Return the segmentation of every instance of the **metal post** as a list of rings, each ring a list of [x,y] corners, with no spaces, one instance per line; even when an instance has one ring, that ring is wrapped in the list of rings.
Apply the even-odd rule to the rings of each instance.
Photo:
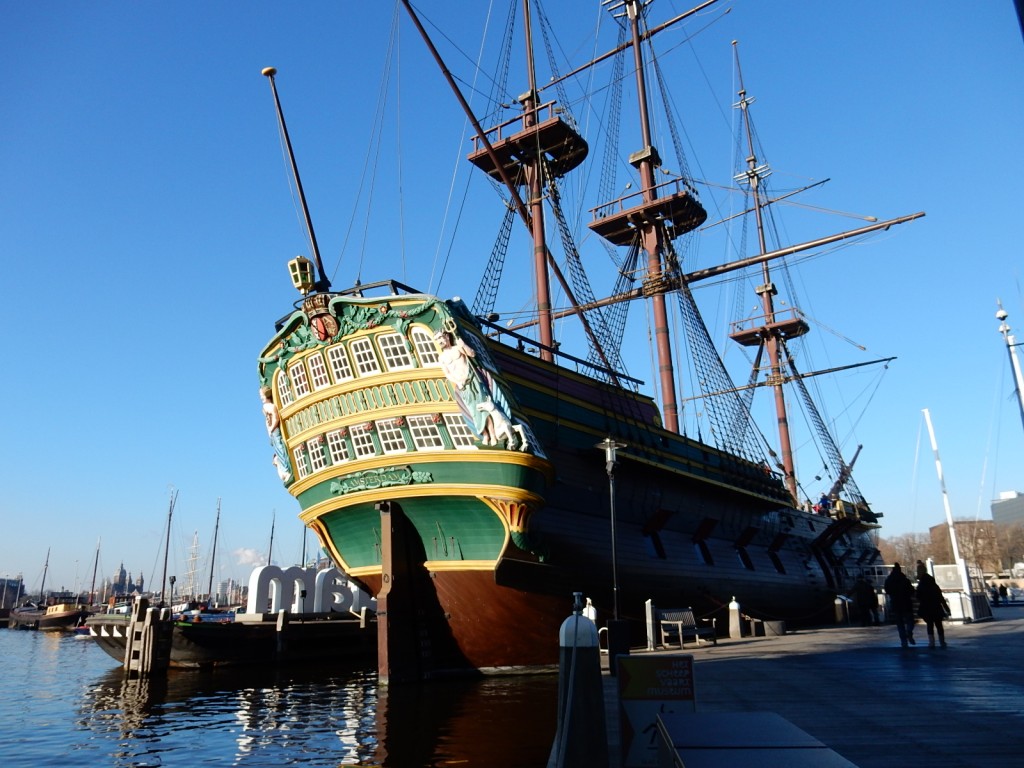
[[[1024,426],[1024,374],[1022,374],[1021,365],[1016,353],[1016,348],[1019,344],[1011,333],[1011,329],[1007,322],[1008,314],[1000,304],[996,316],[1000,321],[999,331],[1003,335],[1009,357],[1022,422]]]
[[[613,620],[619,620],[618,599],[616,525],[614,472],[617,461],[617,449],[625,446],[608,437],[596,446],[605,450],[606,468],[609,484],[609,502],[611,537],[611,553],[613,600]]]
[[[942,493],[945,512],[950,535],[954,560],[960,572],[964,591],[969,597],[973,592],[966,562],[961,558],[952,514],[945,483],[936,439],[928,409],[923,409],[932,448],[934,453],[939,482]]]
[[[611,541],[612,589],[613,601],[613,618],[608,623],[608,644],[609,672],[612,676],[617,674],[616,656],[629,654],[629,632],[625,621],[619,621],[619,611],[617,567],[616,521],[614,472],[617,461],[617,450],[626,446],[608,437],[596,446],[605,450],[606,467],[609,483],[609,502]]]

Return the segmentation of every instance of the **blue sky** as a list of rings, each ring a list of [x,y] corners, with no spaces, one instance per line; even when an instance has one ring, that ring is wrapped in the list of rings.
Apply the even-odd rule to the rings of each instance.
[[[494,195],[462,166],[464,119],[405,16],[394,35],[391,3],[8,3],[0,36],[0,64],[6,77],[0,139],[1,314],[9,333],[7,421],[0,456],[0,575],[20,573],[36,589],[50,548],[49,586],[88,587],[97,540],[102,575],[121,565],[155,583],[162,567],[162,538],[171,488],[178,489],[170,571],[183,581],[189,544],[198,531],[205,564],[219,498],[222,508],[217,576],[246,577],[250,562],[266,557],[275,516],[274,561],[298,561],[304,542],[296,504],[277,482],[260,414],[255,358],[296,297],[283,265],[308,248],[291,193],[263,66],[279,68],[278,83],[324,259],[338,287],[390,276],[446,296],[473,297],[496,221]],[[731,103],[735,96],[731,41],[739,39],[744,77],[776,191],[831,178],[804,198],[808,205],[884,218],[925,210],[926,218],[800,266],[799,305],[815,319],[816,336],[847,351],[806,357],[804,367],[856,361],[846,338],[866,348],[866,358],[897,356],[879,383],[877,369],[845,378],[855,394],[832,411],[846,458],[863,442],[855,476],[892,536],[943,522],[942,500],[920,410],[931,409],[955,516],[988,516],[988,501],[998,491],[1024,488],[1024,438],[995,312],[998,296],[1024,339],[1016,159],[1024,113],[1020,84],[1024,47],[1011,0],[841,3],[736,0],[690,22],[667,71],[684,81],[685,134],[693,175],[722,185],[732,176]],[[468,83],[487,4],[424,0],[418,6],[451,39],[435,34],[454,71]],[[807,208],[781,210],[784,240],[796,241],[859,225],[855,218],[812,223]],[[563,55],[578,64],[587,56],[586,32],[596,4],[573,0],[548,11],[573,16],[579,28],[561,42]],[[754,300],[728,298],[732,285],[697,291],[710,322],[722,323]],[[728,255],[712,230],[695,247],[694,268],[719,262]],[[444,218],[450,187],[468,201],[453,245],[454,211]],[[710,188],[702,198],[715,215],[729,205]],[[664,19],[688,5],[661,1],[655,16]],[[630,373],[649,382],[650,362],[631,364]]]

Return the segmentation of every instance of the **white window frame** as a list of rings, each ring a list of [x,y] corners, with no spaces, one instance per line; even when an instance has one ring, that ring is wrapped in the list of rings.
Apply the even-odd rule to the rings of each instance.
[[[317,352],[307,358],[309,366],[309,371],[311,375],[313,391],[318,391],[329,386],[331,383],[326,364],[322,355]]]
[[[350,348],[355,360],[355,364],[360,376],[373,375],[381,372],[380,362],[378,360],[370,339],[366,337],[361,337],[350,341]]]
[[[384,419],[376,422],[379,441],[384,454],[391,454],[404,453],[408,452],[408,445],[401,428],[398,424],[396,419]]]
[[[438,425],[434,421],[434,417],[430,415],[407,416],[407,424],[415,446],[417,450],[442,450],[446,447]]]
[[[288,375],[293,385],[296,400],[310,393],[309,381],[306,369],[303,360],[299,360],[288,367]]]
[[[331,460],[332,466],[349,461],[349,453],[347,444],[345,438],[340,430],[334,430],[325,434],[326,438],[328,450]]]
[[[411,331],[411,337],[419,359],[421,366],[426,367],[440,365],[439,352],[431,334],[425,328],[415,327]]]
[[[343,344],[339,344],[327,348],[328,359],[332,373],[336,382],[341,382],[351,380],[354,376],[350,362],[348,353]]]
[[[284,371],[279,369],[276,375],[277,379],[278,393],[282,406],[287,406],[294,402],[294,395],[291,387],[289,378]]]
[[[414,361],[409,351],[405,338],[400,333],[383,333],[376,336],[376,341],[387,370],[406,370],[414,367]]]
[[[322,437],[315,437],[307,441],[306,446],[311,468],[311,472],[315,473],[327,467],[326,455],[325,455],[323,439]]]
[[[297,476],[299,480],[303,479],[310,474],[309,467],[306,457],[306,451],[304,446],[300,446],[295,449],[294,456],[294,461],[297,471]]]
[[[377,446],[373,438],[372,430],[360,428],[353,428],[350,432],[355,458],[359,459],[372,457],[378,454]]]
[[[457,413],[448,413],[444,414],[444,420],[453,444],[458,450],[477,449],[476,437],[473,431],[466,422],[465,418],[461,412]]]

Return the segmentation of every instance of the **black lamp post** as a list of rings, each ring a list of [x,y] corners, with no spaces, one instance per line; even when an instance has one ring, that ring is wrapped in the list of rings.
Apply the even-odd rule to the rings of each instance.
[[[607,437],[595,447],[603,449],[605,453],[605,463],[609,484],[609,502],[611,541],[612,587],[613,601],[613,619],[608,624],[609,673],[613,675],[617,674],[616,656],[629,654],[629,637],[627,623],[619,620],[616,529],[615,494],[614,472],[617,462],[617,450],[626,446],[625,444],[614,441],[611,437]]]

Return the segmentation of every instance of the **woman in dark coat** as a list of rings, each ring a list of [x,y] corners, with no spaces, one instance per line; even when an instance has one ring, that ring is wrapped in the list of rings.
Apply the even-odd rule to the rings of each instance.
[[[924,563],[918,560],[917,567],[918,584],[916,590],[916,594],[918,602],[918,615],[925,623],[929,641],[929,646],[935,647],[935,633],[936,629],[941,647],[947,647],[944,635],[943,620],[948,613],[948,604],[934,578],[928,573]]]

